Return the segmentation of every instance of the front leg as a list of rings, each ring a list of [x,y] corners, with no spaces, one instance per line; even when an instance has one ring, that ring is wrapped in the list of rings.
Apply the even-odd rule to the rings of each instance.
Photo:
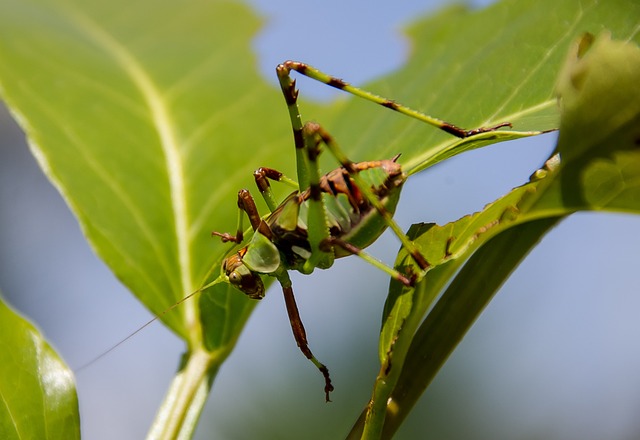
[[[243,189],[238,192],[237,206],[238,206],[238,226],[235,236],[229,233],[211,232],[212,236],[220,236],[223,242],[229,242],[240,243],[243,241],[244,221],[244,214],[245,212],[250,221],[253,230],[255,231],[260,230],[261,233],[267,237],[271,237],[271,232],[266,224],[261,219],[254,200],[249,191],[245,189]]]

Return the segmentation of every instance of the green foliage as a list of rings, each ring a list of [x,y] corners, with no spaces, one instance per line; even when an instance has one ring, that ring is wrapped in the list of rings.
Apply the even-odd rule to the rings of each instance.
[[[250,45],[260,23],[245,7],[232,3],[189,0],[179,3],[40,0],[1,0],[0,5],[0,92],[26,133],[34,155],[74,211],[91,246],[139,300],[157,314],[216,276],[227,247],[210,238],[210,230],[234,230],[236,214],[236,190],[251,185],[251,170],[266,164],[292,176],[294,154],[286,108],[278,91],[258,76]],[[589,52],[578,49],[566,64],[557,87],[564,99],[559,148],[564,160],[480,212],[443,227],[416,225],[410,234],[434,267],[415,291],[392,286],[383,321],[380,350],[381,369],[367,432],[373,437],[393,432],[495,290],[545,231],[563,216],[580,209],[638,210],[637,178],[640,166],[637,150],[638,102],[638,72],[632,45],[598,42]],[[612,30],[614,39],[638,41],[639,5],[633,1],[521,1],[508,0],[478,12],[456,7],[413,25],[409,34],[415,46],[406,67],[366,88],[469,129],[510,120],[517,131],[554,129],[560,122],[553,88],[569,45],[584,31]],[[190,436],[216,371],[232,349],[255,303],[226,285],[216,285],[195,301],[189,301],[161,318],[190,348],[154,427],[152,437]],[[401,161],[412,174],[460,152],[520,136],[516,133],[484,137],[478,142],[461,142],[437,130],[362,101],[346,100],[324,106],[302,103],[303,116],[318,120],[330,131],[353,160],[388,158],[402,152]],[[322,159],[326,170],[336,166],[326,155]],[[435,354],[427,363],[418,361],[425,352]],[[423,324],[424,313],[441,297]],[[398,266],[410,264],[401,252]],[[604,97],[598,88],[617,91]],[[365,425],[357,424],[353,436]],[[460,269],[453,283],[442,291]]]
[[[0,408],[0,437],[7,440],[18,439],[80,439],[80,422],[73,374],[53,350],[35,327],[5,304],[0,297],[0,393],[2,404]]]
[[[518,263],[546,232],[561,219],[578,210],[621,210],[640,213],[639,151],[640,131],[640,50],[637,45],[610,40],[608,34],[603,34],[592,44],[592,35],[585,36],[575,44],[559,77],[557,90],[562,108],[557,153],[527,183],[487,206],[484,210],[441,227],[432,224],[414,225],[409,235],[422,249],[433,266],[431,271],[414,290],[392,285],[385,309],[380,344],[381,368],[366,425],[357,424],[353,434],[357,437],[364,428],[365,437],[371,431],[374,437],[384,430],[385,438],[392,434],[487,303]],[[397,261],[398,268],[414,264],[406,251],[402,249]],[[456,275],[468,259],[468,264]]]
[[[126,5],[100,2],[3,2],[1,31],[2,85],[6,101],[21,122],[36,156],[75,212],[90,243],[123,282],[156,314],[199,286],[225,248],[218,241],[207,239],[212,226],[231,229],[236,214],[233,209],[218,209],[231,199],[240,179],[228,175],[229,165],[239,157],[255,156],[252,167],[269,158],[254,153],[255,146],[271,142],[280,137],[285,145],[286,125],[275,111],[266,116],[253,103],[260,102],[277,108],[281,103],[257,74],[247,47],[258,23],[243,7],[225,3],[194,2],[179,7],[137,4],[141,12],[123,16],[117,11]],[[197,301],[165,316],[165,323],[184,338],[196,315]],[[148,9],[154,11],[148,28],[133,20]],[[235,56],[232,65],[228,56],[244,47],[246,57]],[[246,17],[238,23],[231,18],[237,15]],[[252,129],[246,130],[246,120],[251,121]],[[221,192],[221,182],[230,184]]]

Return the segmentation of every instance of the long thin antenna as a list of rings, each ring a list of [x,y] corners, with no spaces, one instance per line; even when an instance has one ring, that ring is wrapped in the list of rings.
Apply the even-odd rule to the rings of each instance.
[[[147,327],[195,295],[214,285],[224,281],[226,277],[221,274],[218,278],[210,283],[203,286],[184,297],[145,323],[130,334],[100,354],[89,361],[74,369],[76,374],[87,368],[103,358]]]

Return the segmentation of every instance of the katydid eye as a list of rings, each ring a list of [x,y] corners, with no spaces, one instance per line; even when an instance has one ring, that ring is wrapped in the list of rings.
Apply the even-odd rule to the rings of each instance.
[[[236,285],[240,285],[242,281],[242,275],[237,271],[233,271],[228,275],[230,283]]]

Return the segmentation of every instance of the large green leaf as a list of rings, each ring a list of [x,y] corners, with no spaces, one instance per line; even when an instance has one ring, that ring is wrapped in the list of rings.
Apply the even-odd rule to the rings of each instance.
[[[34,326],[14,311],[0,299],[0,437],[5,440],[18,439],[80,439],[80,426],[78,404],[73,374]]]
[[[250,179],[249,171],[274,154],[272,143],[288,149],[286,112],[264,114],[254,103],[280,108],[280,98],[258,78],[248,46],[258,24],[245,8],[228,3],[191,1],[180,5],[136,3],[141,13],[133,14],[129,3],[38,1],[3,1],[0,22],[0,79],[5,99],[24,128],[37,158],[73,208],[91,244],[124,283],[156,314],[199,286],[226,248],[209,236],[212,229],[233,229],[235,215],[233,193]],[[162,319],[183,337],[198,338],[196,302],[192,301]],[[154,14],[144,27],[134,19],[144,11]],[[249,304],[241,295],[228,300]],[[237,314],[224,319],[236,320]]]
[[[236,224],[235,191],[250,183],[251,170],[290,150],[290,137],[282,98],[258,76],[249,46],[259,22],[245,7],[227,2],[189,1],[178,4],[169,2],[33,1],[1,1],[0,6],[0,87],[3,97],[25,131],[34,154],[74,211],[91,245],[112,270],[151,311],[157,314],[200,286],[218,266],[227,247],[210,237],[210,230],[232,230]],[[254,304],[233,289],[215,289],[214,311],[208,317],[214,335],[206,338],[214,354],[195,356],[200,362],[194,371],[208,378],[186,381],[197,389],[200,381],[207,387],[216,371],[209,363],[219,364],[230,351]],[[198,301],[188,301],[162,319],[194,349],[203,346]],[[282,108],[282,112],[265,112],[265,108]],[[188,405],[188,398],[177,401]]]

